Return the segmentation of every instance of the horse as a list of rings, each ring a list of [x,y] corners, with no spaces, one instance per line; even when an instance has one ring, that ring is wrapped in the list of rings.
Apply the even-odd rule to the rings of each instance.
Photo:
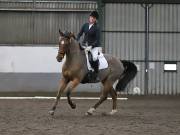
[[[62,94],[66,91],[66,94],[68,102],[71,108],[74,109],[76,108],[76,104],[71,100],[71,93],[75,88],[77,86],[81,83],[89,71],[88,72],[87,62],[86,58],[85,51],[81,49],[81,48],[78,41],[76,40],[75,36],[72,32],[68,32],[64,33],[60,30],[59,31],[59,47],[58,54],[56,58],[58,62],[61,62],[65,55],[66,55],[66,59],[63,65],[62,70],[62,76],[59,83],[59,86],[55,102],[52,108],[49,112],[52,115],[54,115],[56,108]],[[108,67],[105,69],[100,70],[98,73],[99,81],[97,82],[101,82],[103,87],[102,88],[102,93],[97,103],[89,109],[86,113],[86,115],[92,115],[100,104],[102,104],[107,98],[109,94],[112,98],[113,102],[112,107],[112,111],[110,112],[111,116],[117,112],[117,92],[119,91],[123,91],[129,82],[136,76],[137,72],[137,68],[134,63],[133,63],[129,61],[121,60],[108,54],[104,54],[104,56],[108,63]],[[113,86],[116,82],[116,87],[114,88]]]

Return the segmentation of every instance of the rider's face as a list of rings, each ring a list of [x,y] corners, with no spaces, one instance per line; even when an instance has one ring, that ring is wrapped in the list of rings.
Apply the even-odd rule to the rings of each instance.
[[[92,16],[89,16],[89,22],[90,24],[94,24],[96,22],[96,18]]]

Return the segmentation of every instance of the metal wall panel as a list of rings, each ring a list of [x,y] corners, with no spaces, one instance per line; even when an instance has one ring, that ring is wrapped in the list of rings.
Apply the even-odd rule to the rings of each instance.
[[[115,56],[128,60],[143,60],[144,58],[144,33],[137,33],[140,31],[144,30],[144,14],[143,10],[145,10],[138,4],[106,4],[105,7],[105,21],[104,25],[105,25],[104,29],[105,51],[107,53],[113,54]]]
[[[0,44],[16,44],[20,45],[29,44],[42,44],[44,45],[57,44],[58,34],[58,29],[69,30],[77,33],[83,23],[87,21],[89,11],[97,8],[96,2],[58,1],[35,1],[34,4],[32,0],[24,1],[14,1],[6,0],[10,2],[0,2]],[[149,11],[149,21],[150,26],[149,43],[150,68],[149,73],[149,85],[148,94],[160,94],[171,95],[180,94],[180,82],[179,84],[180,76],[180,54],[179,56],[180,48],[180,4],[153,4]],[[122,59],[134,61],[138,68],[138,73],[136,77],[128,86],[125,93],[133,94],[133,87],[139,87],[142,95],[145,94],[144,85],[145,61],[144,63],[145,39],[144,33],[145,27],[145,11],[141,6],[141,4],[137,4],[107,3],[105,6],[103,29],[105,52]],[[164,63],[163,61],[177,61],[177,72],[163,72]]]
[[[55,44],[58,42],[58,38],[59,34],[58,33],[59,29],[65,31],[65,30],[74,32],[76,34],[78,33],[83,23],[87,22],[87,17],[88,19],[89,12],[54,12],[56,13],[49,12],[45,13],[39,12],[34,15],[34,35],[33,40],[34,38],[34,43],[39,44]]]
[[[5,9],[15,9],[19,8],[20,9],[28,9],[33,8],[34,4],[33,0],[25,0],[27,1],[22,0],[16,1],[18,0],[1,0],[0,3],[0,10]]]
[[[133,34],[135,33],[113,33],[107,32],[109,33],[105,33],[105,52],[113,55],[122,59],[131,60],[144,60],[144,34],[139,33]]]
[[[149,52],[150,56],[150,60],[180,60],[180,56],[178,54],[180,50],[179,44],[180,42],[180,5],[176,4],[176,5],[167,4],[169,5],[163,4],[162,4],[153,5],[151,9],[150,7],[150,33],[151,31],[150,38],[150,42],[149,44],[150,48]]]
[[[90,11],[97,8],[97,5],[95,1],[85,1],[75,0],[71,1],[55,0],[25,0],[27,1],[21,0],[1,0],[0,3],[0,10],[10,10],[27,11]]]
[[[89,12],[32,12],[0,12],[0,40],[0,44],[56,44],[58,40],[58,32],[59,28],[63,30],[73,31],[76,35],[79,30],[82,24],[86,22],[89,14]]]
[[[155,65],[154,68],[149,70],[149,86],[148,93],[151,94],[160,94],[171,95],[180,94],[178,81],[180,76],[179,67],[176,72],[164,72],[164,61],[176,61],[180,61],[180,54],[179,56],[180,48],[180,13],[179,15],[180,9],[180,5],[178,4],[154,4],[150,10],[149,14],[150,19],[150,23],[149,48],[149,57],[150,61],[155,61],[149,64],[153,63]],[[178,63],[178,65],[179,66],[179,62]]]
[[[150,12],[149,18],[150,24],[150,31],[180,31],[180,4],[156,4],[154,5],[153,5],[149,12]]]
[[[176,83],[175,87],[176,85],[176,94],[180,94],[180,82],[179,84],[180,76],[180,62],[178,62],[177,65],[177,72],[178,72],[176,80],[173,81],[177,81],[174,83]]]
[[[154,4],[149,11],[149,31],[150,29],[149,38],[149,76],[148,81],[149,85],[147,94],[160,94],[171,95],[180,94],[180,84],[177,82],[180,78],[179,70],[180,67],[178,62],[178,67],[177,72],[164,72],[164,61],[179,61],[180,59],[180,54],[179,56],[180,48],[180,5],[164,4]],[[105,16],[104,31],[105,52],[121,58],[121,59],[132,60],[141,67],[134,81],[129,84],[127,90],[129,94],[133,94],[132,89],[137,86],[141,89],[141,94],[145,94],[144,85],[144,79],[145,67],[144,63],[145,45],[145,26],[144,22],[145,18],[145,11],[140,5],[136,4],[108,3],[105,7]],[[136,62],[140,60],[142,62]]]
[[[19,44],[32,43],[33,39],[32,40],[33,32],[33,20],[32,13],[30,12],[25,12],[27,13],[21,12],[7,12],[1,11],[0,14],[0,44],[8,44],[6,43],[15,44]]]
[[[160,95],[158,94],[165,95],[173,95],[180,94],[180,89],[179,91],[180,86],[179,82],[180,76],[179,72],[180,70],[180,64],[178,61],[177,68],[177,72],[164,72],[164,62],[151,62],[155,64],[155,68],[150,70],[149,73],[149,85],[148,94],[153,94]]]
[[[155,34],[150,34],[149,44],[150,44],[149,52],[150,60],[172,60],[176,61],[180,60],[180,54],[179,56],[180,48],[180,33],[178,34],[168,33],[170,34],[164,33],[153,33]]]
[[[32,44],[44,44],[48,45],[53,44],[57,44],[58,38],[58,32],[59,28],[62,30],[66,30],[71,31],[77,34],[79,30],[83,23],[87,22],[90,11],[97,9],[97,3],[93,1],[35,1],[0,1],[0,10],[2,10],[0,13],[0,36],[0,45],[9,44],[19,44],[23,45]],[[32,7],[27,7],[30,3],[35,5]],[[24,10],[18,10],[22,8]]]
[[[121,59],[137,61],[143,61],[144,59],[144,39],[144,35],[146,34],[139,32],[144,30],[144,18],[145,14],[144,13],[144,9],[138,4],[117,4],[107,3],[109,4],[105,4],[105,15],[104,20],[105,20],[103,29],[105,48],[105,52],[117,57]],[[145,67],[144,62],[135,62],[135,63],[138,67],[138,73],[135,79],[128,85],[126,89],[126,93],[131,94],[133,94],[133,88],[136,87],[140,88],[141,92],[140,94],[144,94],[145,93],[144,88],[144,69]]]
[[[144,30],[144,9],[140,6],[142,5],[136,4],[106,4],[105,7],[105,30],[108,31],[140,31]]]

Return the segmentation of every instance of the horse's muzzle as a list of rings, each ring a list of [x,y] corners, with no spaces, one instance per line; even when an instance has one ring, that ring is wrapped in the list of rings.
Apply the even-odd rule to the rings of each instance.
[[[63,57],[57,56],[56,58],[58,62],[62,62]]]

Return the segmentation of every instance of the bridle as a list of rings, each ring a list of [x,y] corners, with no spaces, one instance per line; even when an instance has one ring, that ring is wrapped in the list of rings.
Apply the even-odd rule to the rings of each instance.
[[[59,42],[59,48],[57,57],[56,57],[59,62],[63,59],[65,54],[68,50],[68,49],[67,45],[70,44],[69,39],[66,38],[68,37],[64,37],[60,39]],[[65,43],[68,42],[66,40],[68,40],[69,43]],[[64,40],[62,40],[63,38]]]
[[[58,54],[56,58],[57,58],[58,62],[61,62],[64,57],[66,53],[70,52],[71,53],[79,53],[80,52],[80,48],[77,52],[77,50],[70,50],[69,46],[71,43],[71,38],[74,38],[75,40],[75,37],[71,37],[64,35],[63,37],[62,35],[60,39],[59,37],[59,47]]]

